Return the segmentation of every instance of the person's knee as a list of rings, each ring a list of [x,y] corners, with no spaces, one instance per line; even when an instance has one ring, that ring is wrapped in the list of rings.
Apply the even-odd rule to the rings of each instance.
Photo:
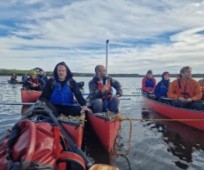
[[[120,100],[119,99],[117,96],[113,96],[110,101],[115,103],[119,103]]]
[[[203,106],[202,102],[196,102],[194,103],[193,103],[191,107],[192,107],[192,109],[200,110],[204,107]]]
[[[94,113],[98,112],[102,112],[103,104],[103,100],[101,99],[96,99],[91,102],[92,104],[92,106]]]
[[[96,99],[92,101],[92,105],[102,105],[103,104],[103,100],[101,99]]]
[[[111,100],[109,102],[109,109],[111,112],[118,113],[119,109],[118,110],[119,105],[119,101],[120,101],[118,97],[117,96],[113,96]]]

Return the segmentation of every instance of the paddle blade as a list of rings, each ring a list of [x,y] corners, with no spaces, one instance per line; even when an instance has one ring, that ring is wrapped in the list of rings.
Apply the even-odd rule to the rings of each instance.
[[[101,164],[95,164],[88,170],[119,170],[119,168],[113,166]]]

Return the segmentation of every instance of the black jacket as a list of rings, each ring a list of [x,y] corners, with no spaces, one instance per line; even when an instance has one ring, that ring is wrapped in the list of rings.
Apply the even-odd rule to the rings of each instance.
[[[42,91],[44,83],[43,84],[42,80],[37,78],[35,81],[31,78],[28,78],[23,84],[23,88],[24,88],[32,90]],[[34,83],[35,85],[36,81],[38,86],[36,87],[32,87],[32,83]]]
[[[94,76],[92,80],[89,83],[89,92],[90,90],[89,98],[92,100],[98,98],[102,98],[102,96],[103,96],[101,91],[99,90],[98,89],[98,81],[100,81],[98,77]],[[122,91],[120,83],[116,80],[110,77],[104,77],[106,78],[103,78],[107,80],[105,81],[110,80],[110,83],[111,87],[115,88],[116,92],[116,96],[117,95],[121,96],[122,95]]]
[[[55,87],[56,81],[56,80],[52,78],[53,79],[49,79],[46,84],[44,88],[41,97],[40,95],[40,100],[45,102],[49,101],[52,93]],[[66,82],[67,84],[69,80],[70,90],[71,88],[71,90],[74,94],[76,99],[81,106],[87,105],[86,104],[86,100],[84,99],[82,94],[78,87],[76,82],[75,80],[71,78],[72,79],[67,80]]]

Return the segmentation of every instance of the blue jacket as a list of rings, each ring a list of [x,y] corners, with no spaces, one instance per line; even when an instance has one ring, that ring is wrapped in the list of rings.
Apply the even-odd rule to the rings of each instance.
[[[156,86],[155,91],[154,92],[156,97],[159,98],[163,96],[165,96],[166,98],[168,90],[170,84],[169,80],[164,80],[163,78]]]

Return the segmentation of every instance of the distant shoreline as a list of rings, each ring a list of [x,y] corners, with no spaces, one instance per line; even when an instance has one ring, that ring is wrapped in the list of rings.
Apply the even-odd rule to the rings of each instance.
[[[0,76],[11,76],[12,74],[16,74],[17,76],[21,76],[25,74],[29,74],[32,70],[24,70],[8,69],[0,69]],[[108,74],[112,77],[144,77],[144,75],[136,74],[129,74],[119,73],[117,74]],[[76,77],[91,77],[95,75],[92,73],[77,73],[73,72],[73,75]],[[204,78],[204,74],[196,73],[198,74],[194,74],[191,76],[199,78]],[[46,72],[48,76],[52,76],[52,71],[46,71]],[[161,77],[161,75],[159,74],[155,74],[154,77]],[[178,75],[176,74],[171,74],[172,77],[176,77]]]

